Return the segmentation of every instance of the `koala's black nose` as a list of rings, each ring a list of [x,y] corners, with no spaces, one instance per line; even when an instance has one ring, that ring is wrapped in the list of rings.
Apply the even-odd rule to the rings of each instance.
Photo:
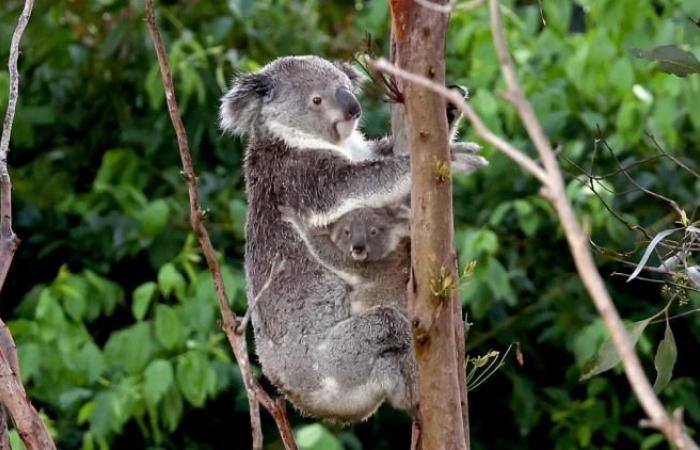
[[[362,111],[360,105],[358,101],[352,93],[348,89],[341,87],[336,90],[335,97],[339,107],[345,114],[345,115],[348,120],[352,119],[356,119],[360,117]]]
[[[353,253],[360,253],[364,252],[365,248],[365,245],[363,244],[353,244],[351,249]]]

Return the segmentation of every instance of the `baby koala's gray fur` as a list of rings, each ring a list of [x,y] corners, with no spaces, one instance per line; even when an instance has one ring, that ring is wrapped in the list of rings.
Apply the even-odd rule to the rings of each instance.
[[[257,72],[239,76],[221,102],[221,125],[223,129],[248,137],[244,168],[249,207],[246,226],[245,265],[249,300],[260,294],[251,315],[258,358],[265,375],[303,412],[335,422],[350,422],[365,419],[385,400],[400,408],[412,408],[413,362],[410,329],[405,317],[396,307],[375,307],[357,315],[351,314],[350,287],[346,281],[317,261],[291,225],[281,219],[278,207],[286,206],[313,226],[324,227],[357,208],[380,208],[401,202],[410,192],[409,158],[405,155],[381,157],[376,155],[392,155],[393,140],[367,141],[356,128],[361,109],[355,96],[360,76],[350,66],[311,56],[277,58]],[[453,166],[457,169],[472,170],[485,164],[485,160],[464,149],[456,148]],[[284,262],[284,270],[269,276],[277,256]]]
[[[280,208],[283,220],[290,222],[304,240],[312,255],[322,264],[348,283],[352,289],[350,296],[352,314],[361,314],[373,307],[382,306],[395,306],[405,313],[406,309],[406,287],[409,277],[410,262],[409,209],[403,206],[380,208],[364,208],[351,211],[329,226],[319,228],[313,226],[287,208]]]

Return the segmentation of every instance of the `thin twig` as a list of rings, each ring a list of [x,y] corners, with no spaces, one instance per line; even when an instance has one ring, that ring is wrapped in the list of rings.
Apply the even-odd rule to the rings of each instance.
[[[249,304],[247,310],[244,315],[239,321],[236,331],[239,334],[244,334],[248,324],[251,315],[263,293],[267,291],[271,283],[280,273],[285,268],[286,260],[278,261],[279,253],[272,264],[272,265],[267,279],[263,286],[254,298]]]
[[[700,174],[692,169],[684,163],[674,156],[665,150],[660,144],[655,137],[651,132],[647,131],[646,134],[655,146],[663,155],[688,172],[700,180]]]
[[[179,152],[183,168],[183,176],[187,184],[190,202],[190,222],[201,246],[210,271],[212,275],[219,308],[222,316],[222,328],[232,348],[242,374],[245,388],[248,396],[251,418],[251,430],[253,437],[253,449],[262,449],[262,433],[259,414],[258,401],[271,413],[279,429],[285,448],[291,450],[297,449],[286,413],[284,399],[274,399],[267,394],[253,377],[250,365],[245,335],[237,332],[240,321],[233,313],[230,308],[217,257],[204,223],[197,182],[185,129],[180,115],[167,56],[155,16],[152,0],[145,0],[147,26],[153,41],[160,69],[169,114],[176,134]]]
[[[636,276],[635,279],[642,281],[658,284],[668,285],[700,293],[700,289],[685,285],[665,280],[654,279],[650,278]],[[617,272],[613,272],[609,275],[613,276],[624,277],[628,277],[631,275],[627,273]]]
[[[668,204],[678,215],[680,218],[682,215],[682,210],[674,200],[655,192],[645,188],[638,183],[634,179],[629,173],[623,170],[622,172],[631,184],[645,193],[655,198]],[[602,131],[598,127],[599,139],[615,160],[619,168],[623,166],[622,165],[614,151],[609,145],[603,136]]]

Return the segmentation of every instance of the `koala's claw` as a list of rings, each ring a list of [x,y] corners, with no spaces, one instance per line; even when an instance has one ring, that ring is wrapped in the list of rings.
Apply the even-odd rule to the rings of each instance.
[[[456,142],[451,144],[452,155],[463,154],[468,154],[472,155],[477,154],[481,152],[482,148],[479,144],[472,142]]]
[[[465,174],[470,173],[476,170],[489,164],[488,160],[478,155],[461,153],[453,156],[453,160],[451,165],[454,172],[464,173]]]

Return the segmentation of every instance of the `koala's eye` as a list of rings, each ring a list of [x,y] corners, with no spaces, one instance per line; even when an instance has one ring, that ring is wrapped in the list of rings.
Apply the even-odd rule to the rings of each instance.
[[[320,105],[322,102],[322,98],[320,96],[316,96],[312,98],[312,100],[313,104],[318,105]]]
[[[376,236],[378,233],[378,229],[373,227],[370,230],[370,235],[372,236]]]
[[[345,236],[349,236],[350,234],[350,230],[347,228],[346,227],[343,231],[343,233]]]

